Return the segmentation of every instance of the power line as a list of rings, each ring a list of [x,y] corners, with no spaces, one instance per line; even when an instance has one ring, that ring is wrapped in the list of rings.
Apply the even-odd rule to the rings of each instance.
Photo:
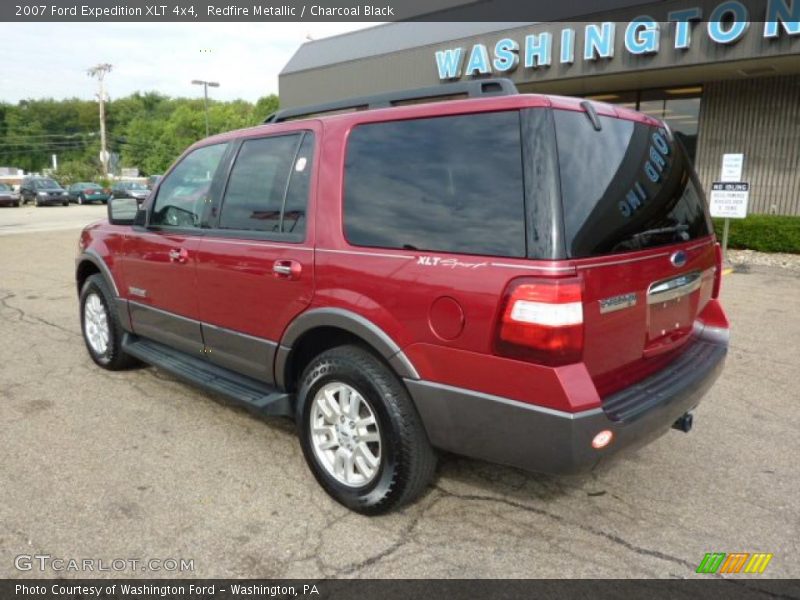
[[[66,138],[83,137],[93,137],[97,135],[97,132],[90,132],[88,133],[70,133],[48,134],[17,134],[13,133],[0,137],[0,139],[19,138],[39,138],[62,137]]]

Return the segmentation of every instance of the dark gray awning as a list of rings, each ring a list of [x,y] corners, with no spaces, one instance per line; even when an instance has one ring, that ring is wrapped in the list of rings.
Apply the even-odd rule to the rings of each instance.
[[[399,51],[487,33],[525,26],[530,23],[510,22],[485,22],[481,23],[457,22],[398,22],[384,24],[361,30],[304,43],[293,56],[281,72],[282,75]]]

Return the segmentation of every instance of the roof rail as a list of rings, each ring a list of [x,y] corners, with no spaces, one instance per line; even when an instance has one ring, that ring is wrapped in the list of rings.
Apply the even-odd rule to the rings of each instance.
[[[471,98],[489,96],[514,95],[518,93],[516,86],[510,79],[502,78],[494,78],[450,83],[415,89],[390,92],[377,95],[351,98],[327,103],[279,110],[266,118],[264,123],[276,123],[295,118],[349,109],[360,110],[392,107],[404,102],[450,96],[465,95]]]

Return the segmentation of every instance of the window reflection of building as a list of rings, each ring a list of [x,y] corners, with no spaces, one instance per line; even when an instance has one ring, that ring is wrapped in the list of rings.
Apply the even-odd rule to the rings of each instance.
[[[702,86],[688,86],[684,87],[599,94],[588,96],[589,99],[615,104],[631,108],[665,121],[684,145],[693,162],[696,156],[700,108],[702,93]]]

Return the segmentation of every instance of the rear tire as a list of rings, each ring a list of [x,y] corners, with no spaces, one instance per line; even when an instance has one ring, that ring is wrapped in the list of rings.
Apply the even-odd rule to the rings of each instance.
[[[80,314],[81,328],[85,344],[92,360],[101,367],[108,370],[121,370],[136,365],[138,361],[122,350],[122,340],[124,331],[119,321],[117,313],[114,309],[114,298],[103,276],[97,273],[88,277],[82,288],[80,296]]]
[[[20,202],[15,202],[11,204],[13,205],[11,206],[15,207],[19,207],[20,206]]]
[[[63,202],[62,201],[62,206],[67,207],[69,206],[69,202],[68,200]]]
[[[367,350],[356,346],[340,346],[322,353],[307,366],[299,382],[298,403],[296,412],[301,444],[306,460],[318,482],[334,499],[354,511],[369,515],[381,514],[402,506],[414,500],[424,493],[434,474],[437,459],[420,418],[405,388],[388,366]]]

